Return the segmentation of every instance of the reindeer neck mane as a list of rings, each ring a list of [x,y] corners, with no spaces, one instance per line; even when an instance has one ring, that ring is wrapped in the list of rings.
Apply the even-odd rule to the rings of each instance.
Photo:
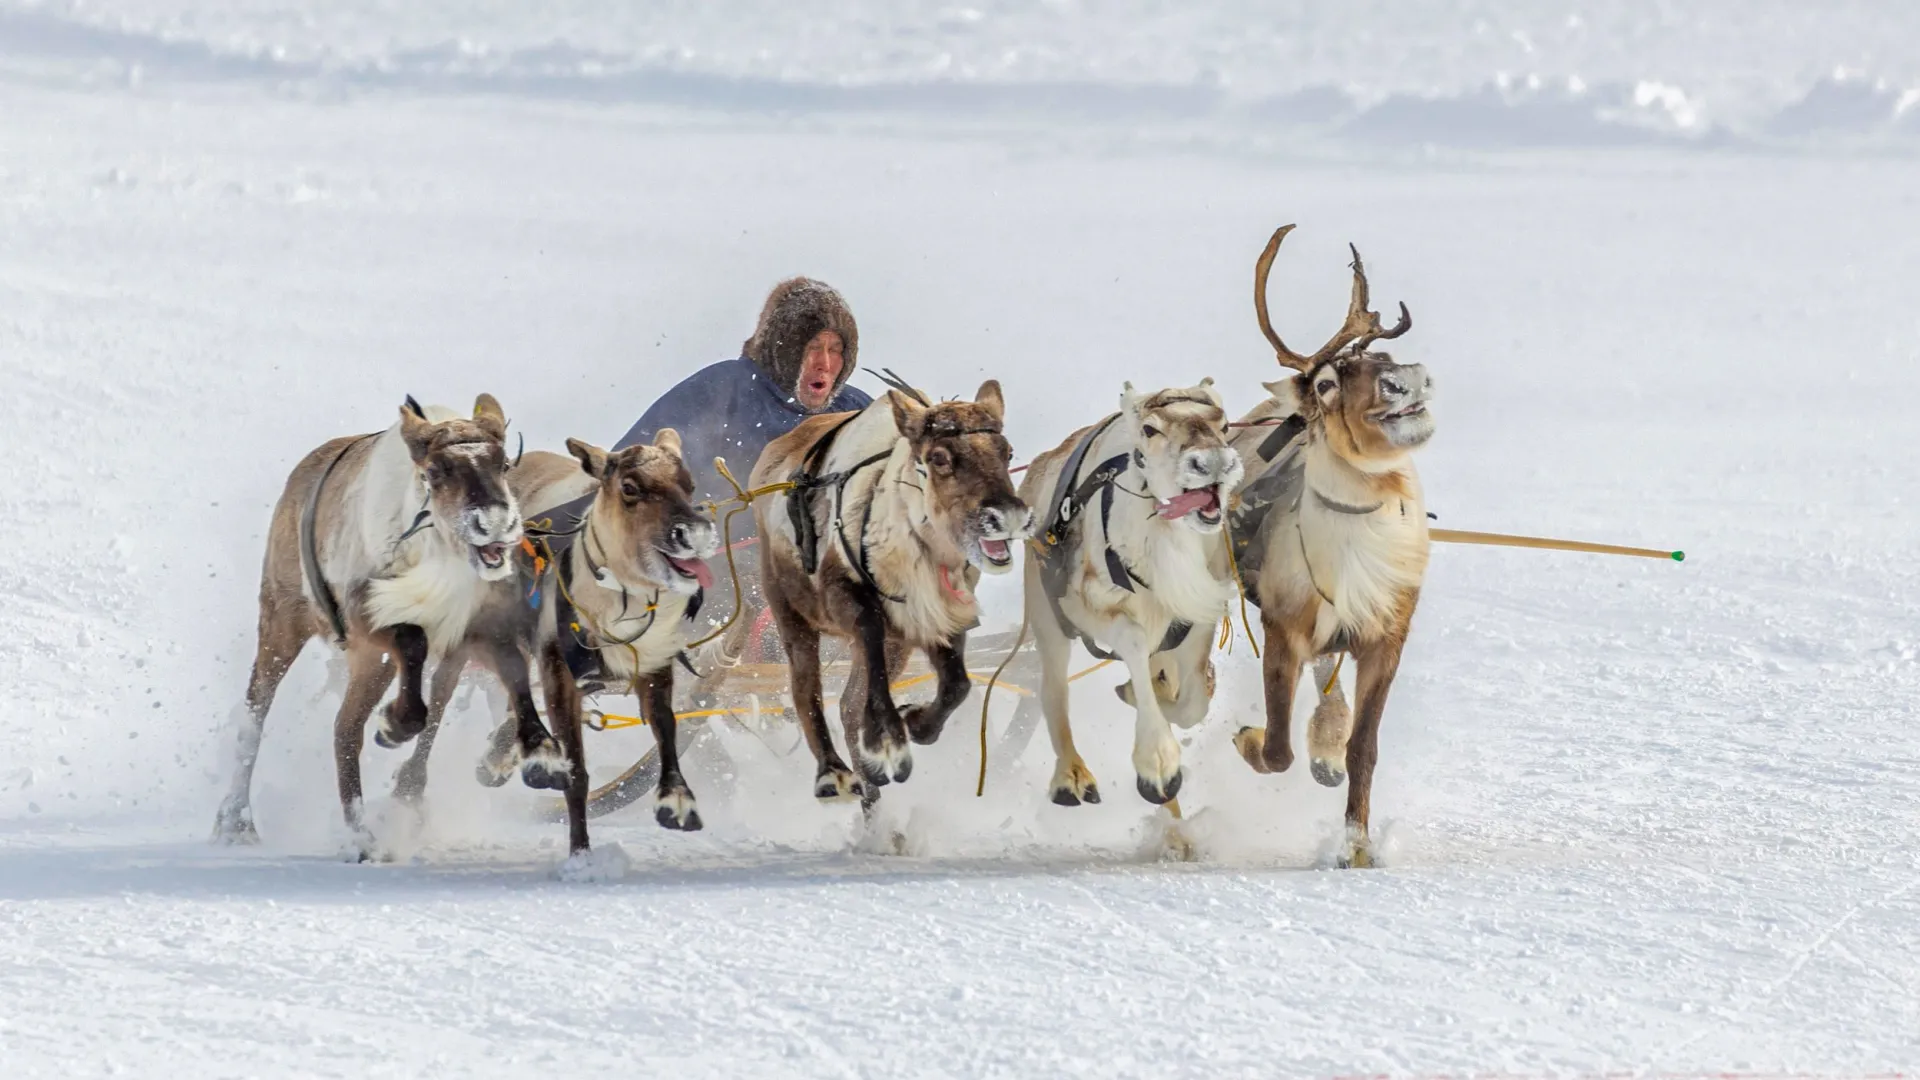
[[[1397,500],[1419,500],[1421,488],[1411,454],[1403,454],[1393,461],[1377,463],[1356,463],[1334,449],[1325,433],[1326,418],[1322,415],[1309,423],[1305,437],[1304,460],[1309,493],[1347,508],[1361,508]]]

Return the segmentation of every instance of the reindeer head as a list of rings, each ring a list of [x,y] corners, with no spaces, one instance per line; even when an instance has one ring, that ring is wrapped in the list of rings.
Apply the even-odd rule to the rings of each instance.
[[[1271,394],[1321,429],[1331,450],[1360,469],[1389,467],[1431,439],[1435,424],[1427,408],[1433,384],[1422,365],[1397,363],[1390,354],[1369,349],[1373,341],[1396,339],[1412,327],[1406,304],[1399,305],[1399,319],[1391,329],[1383,329],[1379,314],[1369,310],[1369,291],[1361,256],[1351,245],[1353,281],[1349,310],[1343,327],[1318,352],[1304,356],[1289,349],[1272,327],[1266,305],[1267,274],[1282,242],[1294,225],[1276,230],[1255,266],[1255,304],[1259,325],[1281,363],[1299,374],[1265,385]]]
[[[1013,564],[1012,544],[1032,534],[1032,513],[1015,493],[1008,471],[1012,448],[1002,434],[1004,406],[999,384],[991,379],[980,386],[975,401],[951,401],[928,406],[895,389],[888,392],[898,432],[910,443],[913,469],[924,492],[925,541],[949,549],[939,554],[957,556],[989,573],[1003,573]]]
[[[400,410],[401,435],[428,490],[426,509],[439,541],[464,551],[482,580],[502,580],[513,573],[508,555],[521,536],[522,519],[518,504],[505,479],[510,462],[504,450],[507,420],[496,399],[484,393],[476,400],[472,419],[450,417],[436,421],[410,396]]]
[[[611,453],[577,439],[567,439],[567,448],[599,485],[589,520],[588,556],[602,561],[613,575],[628,583],[651,582],[676,593],[691,594],[714,583],[706,560],[718,551],[721,542],[711,518],[693,504],[694,482],[683,461],[681,439],[673,428],[662,428],[649,445],[636,445]]]
[[[1224,495],[1234,490],[1244,470],[1238,453],[1227,445],[1224,408],[1210,377],[1192,388],[1163,390],[1147,395],[1136,394],[1130,382],[1123,386],[1121,413],[1133,436],[1136,464],[1146,476],[1146,485],[1161,518],[1180,521],[1199,532],[1210,533],[1221,527]]]

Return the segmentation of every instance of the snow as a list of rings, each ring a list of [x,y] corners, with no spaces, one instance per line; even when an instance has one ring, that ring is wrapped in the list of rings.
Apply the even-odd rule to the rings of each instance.
[[[564,6],[0,3],[0,508],[0,1006],[0,1075],[388,1076],[667,1069],[681,1076],[1882,1073],[1920,1060],[1919,528],[1908,442],[1920,379],[1915,173],[1903,134],[1874,126],[1910,96],[1920,20],[1895,5],[1739,5],[1591,5],[1425,4],[1402,25],[1350,5],[1296,4],[1320,66],[1249,88],[1263,46],[1235,6],[1125,9],[845,6],[817,25],[775,8]],[[1464,547],[1438,548],[1386,723],[1374,805],[1383,869],[1331,870],[1342,793],[1245,769],[1228,738],[1260,712],[1258,672],[1241,640],[1186,754],[1189,864],[1164,860],[1166,817],[1130,794],[1130,722],[1100,675],[1076,688],[1076,736],[1109,801],[1069,811],[1045,802],[1046,740],[992,766],[985,799],[973,799],[976,703],[887,795],[877,827],[810,799],[811,768],[787,731],[723,732],[688,755],[706,831],[667,834],[641,805],[594,823],[595,855],[571,861],[535,793],[471,780],[497,701],[482,687],[461,702],[437,751],[424,821],[384,799],[398,754],[366,750],[370,815],[395,861],[348,865],[332,788],[329,669],[317,647],[296,666],[269,721],[255,795],[262,849],[207,845],[249,656],[263,526],[289,466],[326,437],[385,426],[404,394],[455,404],[492,391],[534,448],[616,436],[670,380],[737,347],[768,284],[799,271],[834,282],[862,318],[863,358],[950,394],[1002,379],[1016,454],[1030,456],[1113,407],[1121,385],[1188,385],[1209,374],[1239,411],[1272,373],[1245,296],[1254,254],[1282,222],[1301,223],[1273,272],[1274,315],[1291,340],[1331,331],[1345,308],[1344,243],[1365,252],[1379,302],[1408,301],[1417,327],[1395,350],[1433,372],[1439,432],[1421,467],[1440,525],[1686,548],[1686,564]],[[1383,139],[1346,129],[1300,145],[1217,114],[1320,91],[1334,112],[1365,100]],[[643,72],[670,48],[678,83],[534,84],[523,53],[558,41]],[[1593,137],[1586,100],[1731,132],[1644,140]],[[647,744],[631,732],[591,736],[597,776]],[[885,108],[782,93],[795,80],[865,90]],[[1018,621],[1011,582],[982,588],[990,627]],[[1022,85],[1088,86],[1078,113]],[[1168,84],[1205,105],[1188,137]],[[916,76],[940,52],[962,77]],[[1219,89],[1182,69],[1211,55]],[[1011,36],[1030,52],[992,69]]]

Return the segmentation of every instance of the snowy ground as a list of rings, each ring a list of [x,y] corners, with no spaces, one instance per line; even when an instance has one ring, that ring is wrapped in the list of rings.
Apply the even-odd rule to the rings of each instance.
[[[180,6],[0,4],[0,411],[11,467],[0,473],[0,736],[0,1075],[390,1076],[670,1069],[677,1075],[1154,1075],[1879,1072],[1920,1064],[1920,522],[1908,441],[1919,384],[1920,170],[1896,141],[1845,156],[1747,146],[1443,153],[1351,142],[1309,153],[1219,130],[1182,148],[1165,120],[876,116],[724,106],[201,64],[223,42],[243,55],[288,4],[218,4],[182,30]],[[911,855],[869,854],[853,812],[812,803],[809,766],[742,737],[692,763],[708,831],[668,835],[635,812],[595,823],[607,881],[556,881],[560,836],[527,792],[472,784],[487,699],[464,707],[439,751],[425,829],[384,822],[413,858],[387,867],[337,862],[325,663],[310,654],[281,691],[256,786],[264,848],[235,852],[203,843],[224,779],[224,733],[246,675],[262,528],[289,465],[325,437],[383,426],[404,394],[459,404],[493,391],[534,446],[617,435],[674,378],[736,349],[768,283],[799,271],[839,284],[862,318],[863,358],[951,394],[1000,377],[1023,457],[1112,407],[1122,378],[1164,386],[1213,375],[1244,408],[1273,370],[1247,308],[1249,265],[1269,230],[1301,222],[1274,274],[1276,318],[1303,339],[1333,327],[1345,305],[1344,242],[1366,252],[1379,300],[1407,299],[1418,325],[1399,350],[1434,371],[1441,431],[1421,466],[1441,524],[1687,548],[1685,565],[1471,548],[1439,548],[1386,724],[1375,802],[1388,865],[1371,873],[1324,869],[1341,799],[1305,775],[1252,776],[1227,740],[1259,708],[1257,672],[1237,645],[1212,716],[1187,750],[1195,865],[1153,858],[1160,823],[1125,783],[1130,725],[1098,677],[1075,697],[1083,748],[1114,798],[1072,811],[1046,804],[1043,738],[972,799],[973,740],[963,719],[887,803]],[[388,59],[447,30],[367,2],[311,32],[332,66]],[[1780,88],[1851,62],[1785,23],[1699,80]],[[1917,20],[1853,4],[1892,43]],[[1018,619],[1005,588],[989,591],[991,624]],[[370,791],[395,760],[368,748]]]

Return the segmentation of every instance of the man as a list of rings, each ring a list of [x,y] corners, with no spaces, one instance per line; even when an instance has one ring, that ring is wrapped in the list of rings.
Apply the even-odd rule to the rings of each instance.
[[[725,457],[730,471],[743,483],[766,445],[814,413],[860,410],[872,402],[868,395],[845,384],[856,368],[858,333],[854,317],[840,294],[824,282],[797,276],[776,285],[765,302],[753,335],[743,344],[741,356],[702,368],[662,395],[615,445],[615,449],[650,441],[659,428],[674,427],[682,437],[684,458],[693,476],[698,499],[723,498],[734,493],[713,467],[714,457]],[[751,536],[751,514],[737,516],[735,525]]]
[[[855,319],[841,295],[826,283],[797,276],[777,284],[766,299],[754,332],[742,346],[742,356],[700,369],[659,397],[614,448],[651,441],[658,429],[672,426],[681,436],[685,461],[694,479],[697,500],[721,500],[735,493],[713,466],[714,457],[725,457],[729,470],[743,485],[765,446],[812,414],[861,410],[872,402],[868,394],[846,385],[856,367],[858,335]],[[730,660],[740,656],[760,606],[757,587],[759,554],[747,547],[734,555],[748,598],[747,609],[723,653]],[[712,625],[725,620],[734,607],[730,581],[708,597],[702,619]],[[751,512],[734,516],[731,535],[735,544],[755,534]]]

